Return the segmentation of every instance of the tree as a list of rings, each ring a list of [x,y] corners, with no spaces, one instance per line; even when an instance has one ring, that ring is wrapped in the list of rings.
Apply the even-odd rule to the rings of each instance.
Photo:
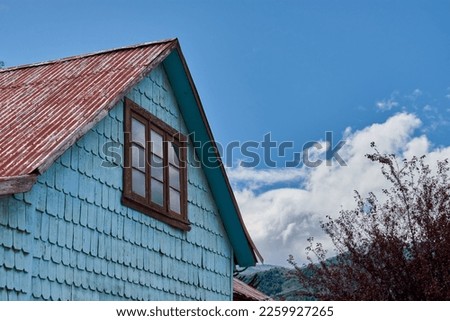
[[[4,62],[0,60],[0,68],[1,70],[4,66]]]
[[[381,172],[390,183],[390,188],[383,190],[384,200],[380,202],[372,192],[366,199],[355,191],[356,208],[351,210],[341,210],[338,218],[327,217],[326,221],[321,223],[322,228],[331,239],[337,255],[329,260],[323,245],[310,239],[307,251],[309,264],[302,267],[298,266],[291,255],[288,260],[295,268],[295,274],[305,288],[298,294],[311,296],[324,300],[450,300],[450,193],[449,168],[447,160],[437,162],[437,169],[435,174],[425,162],[425,157],[414,157],[409,160],[398,161],[394,155],[380,154],[372,142],[375,152],[366,156],[372,161],[381,165]]]

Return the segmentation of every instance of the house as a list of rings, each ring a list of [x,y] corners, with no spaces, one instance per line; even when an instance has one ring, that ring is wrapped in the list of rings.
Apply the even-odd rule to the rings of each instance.
[[[30,65],[8,68],[0,72],[0,300],[231,300],[233,296],[233,271],[236,265],[246,267],[262,260],[245,227],[219,155],[199,97],[177,40],[172,39]]]

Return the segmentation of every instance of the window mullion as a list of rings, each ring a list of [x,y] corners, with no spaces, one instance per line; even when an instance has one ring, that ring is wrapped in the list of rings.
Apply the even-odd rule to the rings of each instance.
[[[169,165],[168,158],[169,160],[168,153],[168,134],[164,132],[163,151],[163,163],[164,183],[164,206],[166,211],[169,212],[170,207],[169,206],[169,195],[170,197],[169,190]]]
[[[182,147],[180,153],[180,186],[181,194],[180,207],[180,211],[183,218],[183,219],[187,219],[187,164],[187,153],[186,149],[187,143],[185,142],[180,142],[180,146]]]
[[[150,123],[147,119],[146,125],[145,136],[146,153],[145,154],[145,169],[146,175],[145,173],[146,179],[145,178],[146,184],[146,198],[147,204],[151,204],[151,169],[149,165],[150,155],[151,151],[150,136],[150,132],[151,128]]]
[[[131,111],[127,108],[125,108],[125,116],[124,123],[125,127],[124,134],[124,168],[123,189],[126,194],[130,195],[131,193],[131,155],[131,126]]]

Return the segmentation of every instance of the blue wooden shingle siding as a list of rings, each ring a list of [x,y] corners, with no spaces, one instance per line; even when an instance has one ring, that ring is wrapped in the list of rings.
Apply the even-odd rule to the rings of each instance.
[[[123,134],[123,100],[109,112],[109,114],[58,159],[38,180],[30,192],[0,198],[0,300],[232,300],[232,251],[202,169],[193,166],[193,148],[189,146],[188,157],[191,164],[188,169],[188,216],[193,228],[188,232],[182,232],[121,204],[122,184],[122,167],[108,168],[100,165],[104,160],[115,161],[114,157],[106,157],[102,151],[102,146],[109,141],[119,143],[120,148],[115,150],[122,154]],[[188,134],[164,70],[160,65],[128,93],[128,97],[182,133]]]

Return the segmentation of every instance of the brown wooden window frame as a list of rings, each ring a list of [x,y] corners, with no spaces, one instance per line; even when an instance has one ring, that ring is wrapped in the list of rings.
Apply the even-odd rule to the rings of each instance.
[[[187,163],[186,158],[187,138],[128,98],[125,98],[124,107],[124,152],[123,189],[122,202],[124,205],[134,209],[179,229],[187,231],[190,230],[190,225],[187,215]],[[162,153],[163,167],[162,165],[163,176],[162,180],[163,186],[163,204],[161,205],[152,201],[152,190],[151,186],[152,178],[150,160],[151,155],[156,155],[150,137],[151,131],[163,136]],[[141,168],[135,167],[132,163],[132,145],[139,146],[138,142],[132,140],[132,118],[145,125],[145,146],[140,145],[138,148],[144,149],[145,166],[145,171]],[[132,170],[139,171],[145,175],[145,196],[133,191],[132,184]],[[170,198],[171,188],[173,193],[179,193],[180,209],[179,213],[171,209]],[[169,159],[169,149],[172,145],[176,145],[179,151],[178,158],[178,164],[172,163]],[[172,186],[169,177],[169,167],[179,174],[179,186]],[[154,182],[159,179],[153,177]]]

